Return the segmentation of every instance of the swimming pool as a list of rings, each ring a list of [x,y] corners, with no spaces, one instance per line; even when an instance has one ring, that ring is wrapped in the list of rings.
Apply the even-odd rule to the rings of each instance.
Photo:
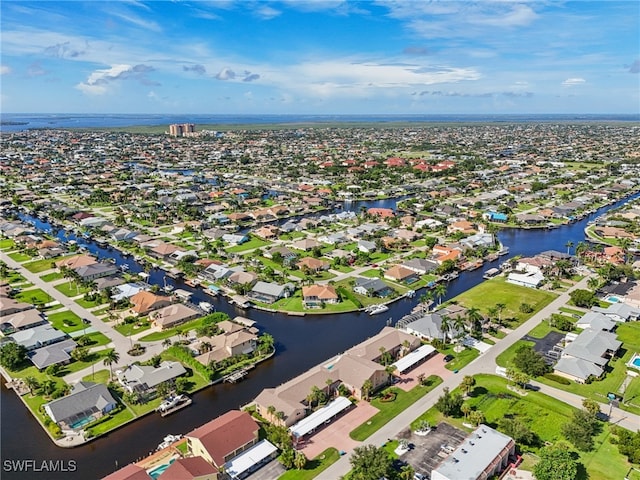
[[[169,462],[169,463],[161,465],[152,469],[147,472],[154,480],[158,478],[165,470],[171,466],[171,465],[175,460],[175,458],[172,458]]]
[[[89,416],[70,425],[72,429],[78,429],[89,423],[93,421],[93,417]]]
[[[640,354],[638,353],[634,353],[634,354],[631,358],[627,364],[629,367],[633,367],[639,369],[640,369]]]
[[[614,296],[609,296],[605,299],[609,302],[614,303],[620,303],[621,301],[618,297]]]

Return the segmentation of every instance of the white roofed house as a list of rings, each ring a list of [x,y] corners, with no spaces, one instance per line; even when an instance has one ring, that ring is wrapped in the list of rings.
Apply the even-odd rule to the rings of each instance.
[[[484,424],[480,424],[473,433],[469,435],[465,441],[431,472],[431,480],[483,480],[495,477],[509,465],[509,457],[515,455],[515,443],[513,439]]]
[[[294,284],[288,283],[281,285],[262,281],[258,281],[247,295],[249,297],[259,302],[266,303],[273,303],[282,298],[290,296],[295,290]]]
[[[124,370],[118,370],[116,373],[119,383],[130,393],[136,392],[143,393],[154,391],[157,386],[163,382],[172,381],[176,378],[186,373],[184,366],[179,362],[163,361],[158,367],[138,365],[136,364],[131,365]]]
[[[584,330],[570,343],[564,349],[554,368],[554,373],[580,383],[585,383],[589,377],[600,378],[603,374],[607,364],[620,348],[623,343],[616,338],[614,333],[589,328]]]

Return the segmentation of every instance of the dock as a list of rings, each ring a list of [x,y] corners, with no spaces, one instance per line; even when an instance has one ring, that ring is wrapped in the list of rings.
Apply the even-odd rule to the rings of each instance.
[[[159,412],[160,412],[161,417],[164,417],[184,408],[192,404],[192,400],[193,399],[189,398],[187,400],[183,401],[172,407],[165,410],[158,409],[155,410]]]
[[[253,365],[249,367],[233,372],[230,374],[224,377],[223,380],[226,383],[236,383],[242,380],[247,375],[248,375],[249,370],[255,366]]]

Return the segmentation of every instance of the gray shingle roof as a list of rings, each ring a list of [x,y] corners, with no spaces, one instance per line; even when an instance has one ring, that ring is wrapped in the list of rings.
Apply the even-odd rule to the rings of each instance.
[[[52,401],[44,405],[45,409],[51,418],[57,423],[63,421],[70,423],[92,413],[100,412],[107,412],[116,406],[116,402],[105,384],[97,384],[90,382],[80,382],[73,387],[69,395]]]

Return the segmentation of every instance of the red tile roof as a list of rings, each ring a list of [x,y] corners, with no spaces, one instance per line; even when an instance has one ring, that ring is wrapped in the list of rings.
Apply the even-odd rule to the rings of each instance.
[[[147,473],[145,469],[135,464],[130,464],[125,467],[103,478],[102,480],[150,480],[151,478]]]
[[[224,465],[226,456],[257,438],[259,428],[257,423],[252,418],[249,413],[236,410],[232,410],[196,429],[187,435],[187,437],[198,439],[210,455],[216,465]]]
[[[218,469],[214,466],[210,464],[202,457],[196,456],[197,457],[184,458],[178,459],[158,477],[158,480],[189,480],[206,475],[212,475],[217,473]]]

